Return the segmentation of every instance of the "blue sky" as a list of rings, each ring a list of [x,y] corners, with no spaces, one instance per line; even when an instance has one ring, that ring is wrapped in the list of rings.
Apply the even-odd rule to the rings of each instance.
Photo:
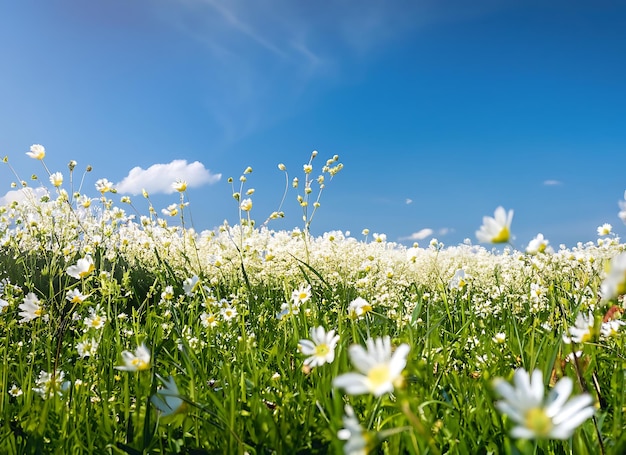
[[[596,239],[596,227],[608,221],[623,238],[626,228],[616,215],[626,187],[626,5],[619,1],[393,1],[349,0],[330,2],[208,0],[112,0],[97,2],[76,0],[3,2],[0,13],[0,152],[25,179],[33,173],[45,175],[40,165],[25,155],[32,143],[45,145],[49,170],[67,172],[66,163],[72,159],[95,168],[85,181],[90,193],[97,178],[107,178],[128,191],[148,185],[157,210],[179,200],[175,194],[162,194],[176,178],[186,178],[200,185],[189,189],[190,208],[196,229],[213,228],[225,219],[235,223],[238,216],[227,177],[238,178],[247,166],[254,167],[246,185],[255,189],[252,217],[262,222],[279,205],[285,181],[276,164],[285,163],[290,177],[302,177],[302,166],[316,149],[315,172],[336,153],[345,167],[327,186],[311,230],[317,234],[338,228],[359,236],[364,227],[409,245],[430,230],[432,234],[418,241],[425,245],[432,236],[449,245],[474,237],[484,215],[492,215],[498,204],[515,211],[512,228],[515,246],[522,249],[539,231],[555,246]],[[295,191],[290,189],[284,209],[287,218],[270,226],[284,230],[303,225]],[[7,192],[13,177],[6,166],[0,167],[0,196]],[[147,208],[140,194],[132,199],[137,207]]]

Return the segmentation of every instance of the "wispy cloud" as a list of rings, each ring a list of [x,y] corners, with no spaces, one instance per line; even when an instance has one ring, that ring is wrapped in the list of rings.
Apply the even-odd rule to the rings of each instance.
[[[218,182],[221,178],[222,174],[213,174],[201,163],[197,161],[188,164],[186,160],[175,160],[166,164],[155,164],[146,169],[139,167],[133,168],[123,180],[115,186],[119,193],[123,193],[136,195],[141,193],[144,189],[151,194],[169,194],[176,191],[172,188],[172,183],[178,179],[185,180],[189,188],[197,187]]]
[[[301,2],[289,0],[250,2],[246,0],[179,0],[159,3],[161,20],[184,36],[200,43],[207,53],[199,56],[211,70],[207,80],[206,109],[218,125],[226,140],[235,140],[268,126],[317,98],[318,92],[331,88],[333,83],[355,76],[350,65],[356,61],[368,63],[375,61],[378,52],[410,33],[439,23],[469,20],[500,8],[494,0],[478,0],[469,7],[462,0],[420,0],[401,5],[375,0],[348,0],[340,2]]]
[[[408,205],[412,203],[413,201],[412,199],[408,198],[405,200],[406,205],[407,204]]]
[[[450,233],[454,232],[454,229],[445,227],[437,230],[436,231],[430,228],[424,228],[407,236],[398,238],[401,241],[413,241],[422,240],[435,235],[442,237]]]
[[[551,180],[545,180],[543,183],[544,186],[558,186],[563,184],[563,182],[562,181],[550,179]]]
[[[432,235],[434,231],[432,229],[428,228],[424,228],[420,230],[411,234],[410,235],[405,237],[402,237],[398,240],[422,240]]]

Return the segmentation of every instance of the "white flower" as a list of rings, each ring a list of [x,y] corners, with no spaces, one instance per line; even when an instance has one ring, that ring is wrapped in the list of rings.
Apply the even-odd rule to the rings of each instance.
[[[604,223],[604,224],[600,226],[597,228],[597,232],[598,236],[606,236],[611,234],[612,230],[612,225],[608,223]]]
[[[13,384],[9,390],[8,393],[13,397],[17,397],[22,395],[23,393],[23,391],[15,384]]]
[[[495,391],[504,399],[497,402],[495,406],[501,412],[509,416],[517,425],[511,430],[511,436],[515,438],[532,439],[569,439],[576,428],[595,413],[591,395],[585,393],[569,399],[573,386],[573,381],[567,377],[560,379],[544,400],[545,391],[541,370],[535,370],[531,376],[522,368],[515,371],[513,379],[515,387],[499,377],[494,382]]]
[[[220,312],[221,315],[224,320],[224,321],[228,322],[235,318],[238,314],[236,308],[229,306],[225,306],[227,307],[222,308]]]
[[[357,298],[350,302],[348,306],[348,314],[352,319],[356,319],[364,317],[368,313],[372,311],[372,306],[366,300],[361,297],[357,297]]]
[[[40,305],[40,302],[38,298],[34,293],[30,292],[25,297],[22,304],[17,307],[22,310],[18,315],[22,317],[19,322],[22,323],[29,322],[39,317],[44,313]]]
[[[526,253],[530,254],[547,253],[551,253],[553,252],[552,248],[548,246],[550,242],[544,238],[543,234],[539,233],[535,238],[530,241],[526,249]]]
[[[63,391],[69,387],[69,381],[63,382],[65,374],[63,371],[51,374],[41,370],[39,377],[36,381],[36,386],[32,390],[37,393],[40,394],[43,399],[49,398],[51,394],[55,392],[59,395],[61,395]]]
[[[294,305],[298,306],[301,304],[305,303],[310,299],[311,295],[311,285],[306,286],[302,285],[296,290],[292,291],[292,301]]]
[[[100,179],[95,182],[95,186],[96,190],[102,194],[106,193],[107,192],[115,192],[112,181],[111,183],[107,178],[104,178]]]
[[[299,349],[304,355],[311,356],[304,360],[304,365],[314,367],[323,365],[325,363],[333,363],[335,356],[334,351],[339,340],[339,335],[335,335],[335,330],[326,331],[322,326],[310,329],[311,340],[303,339],[299,341]]]
[[[30,152],[25,152],[27,153],[25,154],[34,159],[42,160],[45,156],[45,149],[42,145],[38,144],[33,144],[30,148]]]
[[[214,314],[210,313],[204,313],[200,314],[200,321],[202,325],[206,328],[212,328],[217,326],[218,324],[218,320],[217,318]]]
[[[472,277],[467,274],[464,269],[458,269],[455,274],[452,278],[449,283],[449,289],[454,290],[452,289],[460,290],[464,289],[468,285],[467,281]]]
[[[84,323],[87,328],[87,330],[92,328],[98,330],[103,328],[107,320],[106,316],[103,314],[99,314],[100,310],[99,305],[95,308],[89,308],[89,315],[84,319]]]
[[[626,294],[626,252],[620,254],[612,259],[610,263],[610,267],[608,276],[604,280],[601,285],[601,295],[604,300],[612,300],[618,297],[618,296]]]
[[[126,350],[121,353],[125,365],[113,367],[116,369],[126,371],[141,371],[149,369],[151,357],[150,352],[143,343],[139,346],[138,346],[134,353]]]
[[[90,295],[85,295],[81,293],[78,289],[72,289],[67,291],[66,296],[66,300],[67,300],[72,303],[81,303]]]
[[[251,210],[253,205],[252,200],[249,198],[245,198],[247,199],[242,200],[240,204],[241,211],[242,210],[247,212]]]
[[[94,262],[91,256],[88,255],[83,258],[79,259],[75,265],[68,267],[67,274],[74,278],[79,279],[85,278],[95,270]]]
[[[183,180],[179,179],[177,179],[173,184],[172,182],[172,187],[175,191],[182,192],[186,191],[187,187],[187,182]]]
[[[510,239],[510,227],[514,211],[509,209],[508,214],[503,207],[500,206],[496,208],[493,218],[487,216],[483,217],[483,224],[478,232],[476,230],[476,236],[480,242],[491,243],[507,243]]]
[[[162,214],[166,216],[170,216],[173,217],[177,215],[178,213],[178,205],[174,203],[169,205],[168,206],[168,207],[164,209],[161,210]]]
[[[180,396],[176,383],[173,377],[171,375],[167,381],[157,374],[158,379],[166,386],[157,390],[156,394],[151,397],[151,401],[160,413],[160,415],[165,417],[174,415],[184,411],[186,407],[186,404]]]
[[[9,306],[9,302],[1,298],[0,299],[0,313],[2,313],[4,309],[5,308]]]
[[[344,428],[338,431],[337,436],[340,440],[346,441],[344,448],[344,454],[349,455],[367,455],[368,451],[368,439],[366,434],[361,426],[359,421],[356,417],[353,408],[349,405],[345,405],[345,414],[342,419],[343,420]]]
[[[602,323],[600,330],[601,336],[605,338],[608,338],[617,336],[622,326],[626,325],[626,322],[619,320],[610,320]]]
[[[594,316],[592,311],[589,311],[587,315],[581,312],[578,313],[574,326],[568,328],[570,336],[563,336],[563,340],[566,344],[570,344],[571,342],[578,343],[583,343],[589,341],[593,338],[594,326]]]
[[[96,355],[99,344],[97,340],[93,338],[83,341],[79,342],[76,347],[79,357],[83,358]]]
[[[52,174],[51,174],[49,178],[49,179],[51,183],[54,187],[60,187],[63,183],[63,176],[61,172],[56,172]]]
[[[381,234],[377,233],[373,233],[373,237],[374,241],[378,243],[382,243],[386,241],[387,237],[386,234],[382,233]]]
[[[333,382],[334,387],[342,388],[349,394],[355,395],[369,393],[379,396],[394,390],[394,383],[399,380],[407,362],[407,357],[410,349],[407,344],[400,345],[392,355],[391,343],[389,336],[366,340],[367,350],[359,345],[352,345],[349,349],[350,358],[352,363],[360,373],[348,373],[336,377]]]
[[[200,286],[200,281],[198,276],[194,275],[193,277],[185,279],[183,282],[183,291],[184,289],[186,295],[192,297],[196,291],[197,291]]]

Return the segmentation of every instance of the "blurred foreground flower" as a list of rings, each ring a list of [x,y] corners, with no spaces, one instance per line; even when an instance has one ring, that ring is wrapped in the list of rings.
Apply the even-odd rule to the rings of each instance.
[[[150,351],[146,348],[144,344],[139,345],[134,353],[125,350],[121,354],[125,365],[119,366],[115,366],[115,369],[126,371],[141,371],[146,370],[150,368],[150,359],[151,361]]]
[[[368,440],[367,435],[361,426],[359,421],[356,417],[353,408],[349,405],[345,405],[345,414],[342,419],[343,420],[344,428],[340,430],[337,435],[340,440],[346,441],[344,448],[344,453],[347,455],[366,455],[368,452]]]
[[[407,363],[407,357],[410,349],[407,344],[400,345],[392,355],[391,343],[389,336],[366,340],[367,350],[359,345],[352,345],[349,349],[350,360],[361,373],[346,373],[335,378],[333,382],[334,387],[342,388],[349,394],[355,395],[369,393],[379,396],[394,390],[394,384],[401,379],[401,374]]]
[[[476,235],[479,241],[479,242],[490,243],[507,243],[510,239],[510,227],[514,213],[513,210],[509,210],[508,214],[503,207],[500,206],[495,209],[494,217],[483,216],[483,224],[478,232],[476,230]]]
[[[560,379],[544,401],[545,390],[541,370],[534,370],[531,377],[525,369],[521,368],[515,371],[513,379],[514,387],[503,379],[497,378],[494,382],[495,391],[504,399],[494,404],[500,412],[509,416],[517,425],[511,430],[511,436],[515,438],[530,439],[567,439],[571,437],[575,429],[587,419],[594,415],[595,411],[591,395],[585,393],[569,399],[573,386],[573,382],[568,376]]]
[[[333,363],[335,356],[335,349],[340,337],[335,334],[335,330],[326,331],[322,326],[310,329],[311,340],[303,339],[299,341],[299,350],[305,355],[311,356],[304,360],[304,365],[314,367],[321,366],[325,363]]]
[[[612,259],[610,263],[608,276],[604,280],[601,285],[601,295],[604,300],[612,300],[617,298],[618,296],[626,294],[626,253],[622,253]]]
[[[157,390],[156,394],[151,397],[151,402],[158,410],[161,416],[167,417],[182,413],[186,410],[186,403],[181,397],[174,378],[171,375],[167,381],[159,375],[156,375],[165,387]]]

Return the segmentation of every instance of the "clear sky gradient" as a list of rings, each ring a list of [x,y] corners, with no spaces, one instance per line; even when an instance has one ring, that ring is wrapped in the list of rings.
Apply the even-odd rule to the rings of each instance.
[[[279,205],[285,181],[276,164],[284,162],[291,177],[302,177],[302,166],[316,149],[315,172],[336,153],[345,167],[327,186],[311,230],[316,234],[339,228],[358,237],[363,229],[386,234],[389,241],[426,244],[433,236],[449,246],[474,237],[484,215],[492,215],[498,204],[515,211],[512,228],[515,246],[521,249],[540,231],[555,246],[597,239],[596,227],[608,221],[623,238],[626,228],[616,215],[626,187],[626,3],[615,1],[389,1],[353,0],[321,2],[282,0],[252,1],[230,0],[28,0],[1,2],[0,17],[0,156],[8,155],[13,167],[27,180],[31,174],[46,175],[38,163],[24,155],[32,143],[45,145],[47,166],[68,176],[66,163],[76,159],[79,171],[89,164],[94,168],[84,184],[95,197],[94,182],[103,177],[120,184],[128,195],[147,187],[158,210],[178,201],[177,194],[164,194],[176,177],[188,179],[190,207],[196,229],[211,229],[226,219],[235,223],[239,214],[226,178],[239,176],[248,165],[254,167],[246,185],[255,189],[252,217],[262,222]],[[284,209],[287,218],[270,226],[280,230],[303,226],[295,190],[290,190]],[[6,166],[0,167],[0,196],[9,191],[13,177]],[[132,198],[139,210],[147,207],[140,194]]]

